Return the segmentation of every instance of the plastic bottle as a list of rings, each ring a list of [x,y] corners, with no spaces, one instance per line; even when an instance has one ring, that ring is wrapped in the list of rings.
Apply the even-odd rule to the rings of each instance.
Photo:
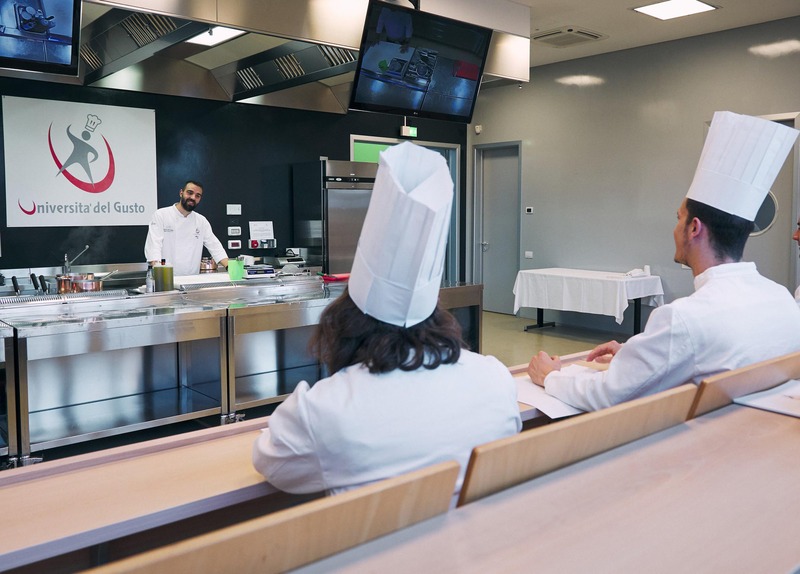
[[[152,263],[149,263],[148,266],[146,277],[145,289],[147,293],[155,292],[155,282]]]

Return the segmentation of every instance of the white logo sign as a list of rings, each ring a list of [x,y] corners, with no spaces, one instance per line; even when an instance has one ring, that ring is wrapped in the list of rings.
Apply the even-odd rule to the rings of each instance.
[[[155,112],[151,110],[2,96],[5,154],[7,227],[97,226],[147,225],[157,206],[155,141]]]

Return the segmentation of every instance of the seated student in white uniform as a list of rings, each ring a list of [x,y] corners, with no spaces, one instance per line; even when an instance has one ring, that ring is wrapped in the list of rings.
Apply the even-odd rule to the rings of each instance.
[[[542,351],[531,360],[528,370],[532,380],[563,401],[583,410],[596,410],[690,382],[698,383],[707,376],[800,350],[800,310],[787,288],[760,276],[754,263],[740,261],[758,209],[769,190],[798,134],[795,130],[770,121],[726,112],[717,112],[714,116],[693,182],[677,213],[678,219],[674,232],[675,261],[690,267],[694,276],[695,293],[653,310],[643,332],[622,345],[614,341],[597,346],[588,356],[588,360],[611,360],[607,371],[602,372],[574,364],[561,369],[560,360]]]
[[[295,493],[321,492],[336,493],[447,460],[459,460],[463,475],[472,447],[519,432],[521,425],[515,384],[507,368],[495,359],[462,349],[461,330],[453,315],[437,306],[454,188],[442,156],[408,142],[382,152],[375,187],[361,233],[347,291],[325,309],[311,346],[331,374],[310,388],[304,380],[270,417],[269,426],[255,442],[252,455],[254,467],[279,489]]]

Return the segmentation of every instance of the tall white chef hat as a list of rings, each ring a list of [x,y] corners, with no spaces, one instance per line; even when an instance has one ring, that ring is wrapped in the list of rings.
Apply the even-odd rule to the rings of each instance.
[[[779,172],[799,132],[793,129],[769,120],[724,111],[714,114],[694,178],[686,197],[708,205],[753,222],[763,201]]]
[[[361,311],[381,321],[394,325],[410,327],[428,318],[436,307],[443,271],[453,196],[453,184],[447,164],[441,155],[406,141],[381,153],[375,185],[359,240],[348,286],[350,296]]]

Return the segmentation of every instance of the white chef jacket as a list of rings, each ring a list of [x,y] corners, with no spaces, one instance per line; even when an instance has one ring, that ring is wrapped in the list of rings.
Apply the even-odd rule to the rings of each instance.
[[[798,304],[800,305],[800,286],[797,286],[799,287],[795,290],[794,297]]]
[[[207,248],[213,259],[218,262],[228,257],[221,243],[214,234],[210,224],[205,217],[194,211],[184,217],[175,205],[156,210],[150,223],[145,246],[145,257],[147,261],[159,261],[165,258],[167,266],[173,266],[173,274],[177,276],[199,274],[203,246]]]
[[[629,339],[616,354],[605,373],[572,365],[550,373],[545,377],[545,390],[568,404],[586,410],[596,410],[636,398],[652,394],[689,382],[698,383],[708,376],[800,350],[800,309],[787,289],[761,276],[751,261],[714,266],[694,278],[694,294],[653,310],[643,332]]]
[[[255,442],[252,455],[254,467],[275,487],[293,493],[322,492],[336,493],[448,460],[457,460],[462,467],[458,482],[458,493],[472,447],[520,432],[521,423],[515,383],[507,368],[494,358],[462,350],[459,362],[429,370],[422,368],[411,372],[396,370],[382,374],[370,374],[363,364],[349,366],[310,387],[304,380],[270,417],[269,426]]]

